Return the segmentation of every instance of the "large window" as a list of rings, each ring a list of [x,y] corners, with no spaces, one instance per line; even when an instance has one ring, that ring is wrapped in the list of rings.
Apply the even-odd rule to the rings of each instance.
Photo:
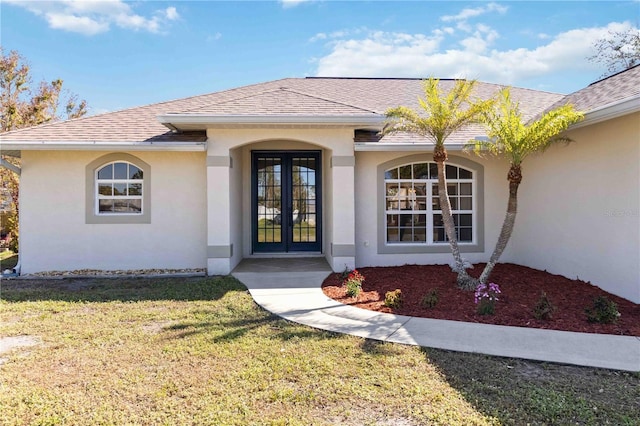
[[[424,161],[401,164],[384,170],[385,240],[388,245],[439,245],[447,243],[438,192],[438,174],[436,162]],[[445,170],[447,181],[447,187],[456,229],[457,238],[460,243],[475,243],[474,232],[476,219],[474,208],[475,185],[474,172],[466,168],[448,164]]]
[[[151,166],[137,157],[126,153],[113,153],[99,157],[86,166],[86,224],[118,224],[151,223]]]
[[[127,162],[115,162],[104,166],[96,171],[96,210],[97,214],[142,214],[143,210],[143,171],[135,165]]]

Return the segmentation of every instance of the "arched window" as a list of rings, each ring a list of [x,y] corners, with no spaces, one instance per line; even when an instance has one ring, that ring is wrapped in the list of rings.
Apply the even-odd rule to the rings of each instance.
[[[102,166],[96,172],[96,213],[100,215],[107,214],[126,214],[139,215],[143,213],[143,172],[140,168],[133,164],[128,162],[115,162]]]
[[[151,166],[138,157],[125,153],[110,153],[97,158],[86,166],[86,224],[151,224]]]
[[[431,161],[404,163],[384,170],[385,234],[385,242],[390,245],[398,244],[415,245],[436,245],[447,244],[438,193],[438,173],[436,163]],[[447,164],[445,170],[448,190],[458,241],[462,244],[476,242],[475,231],[475,190],[476,181],[472,170],[456,165]]]

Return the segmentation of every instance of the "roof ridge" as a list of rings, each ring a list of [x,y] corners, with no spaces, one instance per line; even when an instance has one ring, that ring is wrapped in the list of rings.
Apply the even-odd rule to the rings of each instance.
[[[329,102],[340,105],[358,109],[371,113],[378,114],[377,112],[372,110],[355,105],[350,104],[342,102],[332,99],[308,93],[297,89],[289,88],[286,87],[282,89],[292,92],[297,93],[302,95]]]
[[[72,119],[58,120],[51,121],[32,126],[25,127],[5,132],[0,133],[0,137],[3,135],[13,134],[32,129],[41,128],[64,123],[77,122],[112,114],[123,113],[134,110],[148,109],[152,107],[158,107],[164,104],[168,104],[187,101],[192,99],[229,92],[265,84],[265,81],[244,86],[234,87],[218,91],[211,92],[203,94],[195,95],[143,105],[134,106],[113,111],[109,111],[93,115],[86,115]],[[267,82],[268,83],[275,83],[279,81],[291,80],[290,76],[283,78]]]
[[[293,93],[314,99],[318,99],[323,101],[364,111],[369,113],[378,114],[375,111],[335,100],[306,92],[290,87],[283,86],[279,87],[270,88],[253,93],[225,100],[220,102],[216,102],[215,105],[223,105],[229,103],[247,99],[269,93],[274,93],[279,91],[283,91]],[[207,108],[207,106],[201,106],[199,107],[187,110],[184,112],[195,112],[202,109]],[[279,81],[288,80],[290,79],[283,79],[279,80],[275,80],[268,83],[275,83]]]
[[[235,101],[246,99],[267,93],[273,92],[283,89],[281,88],[269,88],[253,93],[228,99],[220,102],[214,103],[217,105],[221,105],[232,102],[237,102]],[[186,110],[186,112],[192,112],[201,109],[205,108],[207,106],[199,106],[199,107]],[[274,80],[267,83],[274,83],[282,80]],[[248,86],[243,86],[239,88],[250,87]],[[213,92],[217,94],[222,92]]]
[[[598,84],[602,82],[618,75],[626,72],[638,67],[640,67],[640,63],[635,65],[634,65],[625,69],[618,71],[612,74],[595,81],[591,83],[587,86],[585,88]]]
[[[564,93],[554,92],[544,90],[528,88],[527,87],[515,86],[507,84],[487,82],[478,80],[475,80],[479,83],[480,83],[493,86],[497,86],[503,88],[509,87],[510,88],[526,91],[556,95],[562,96],[566,96],[568,95]]]

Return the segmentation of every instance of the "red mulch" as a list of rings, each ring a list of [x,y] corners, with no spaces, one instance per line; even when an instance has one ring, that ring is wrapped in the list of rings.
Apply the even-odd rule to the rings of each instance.
[[[360,295],[356,298],[347,297],[340,273],[331,274],[323,283],[323,290],[326,295],[345,304],[375,311],[410,316],[512,326],[517,326],[592,333],[640,336],[640,305],[608,293],[584,281],[570,279],[543,271],[512,264],[498,264],[492,273],[490,281],[498,284],[502,292],[496,305],[496,315],[477,315],[473,291],[463,291],[456,287],[456,276],[447,265],[407,265],[395,267],[366,267],[357,269],[365,278]],[[592,306],[594,298],[604,296],[616,303],[621,315],[615,324],[588,323],[585,308]],[[543,290],[557,309],[550,320],[539,320],[534,317],[533,310]],[[402,308],[392,309],[384,306],[384,296],[387,291],[392,291],[399,288],[402,292],[404,302]],[[433,308],[421,307],[421,299],[432,289],[438,289],[438,304]],[[484,265],[479,263],[469,272],[476,277],[480,274]]]

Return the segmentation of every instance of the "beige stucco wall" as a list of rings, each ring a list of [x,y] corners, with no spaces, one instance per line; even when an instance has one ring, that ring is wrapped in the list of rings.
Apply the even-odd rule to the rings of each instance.
[[[354,223],[353,166],[332,167],[332,157],[353,157],[353,130],[345,127],[311,128],[214,128],[208,130],[208,157],[213,158],[231,157],[230,167],[208,167],[209,184],[221,188],[213,201],[213,193],[209,193],[208,230],[208,245],[216,247],[233,244],[232,258],[209,258],[208,263],[210,273],[229,273],[241,259],[252,255],[251,228],[251,150],[320,150],[322,154],[322,187],[323,221],[322,252],[333,267],[344,269],[344,264],[355,267],[355,255],[339,257],[333,255],[333,245],[338,244],[344,253],[344,247],[354,247]],[[230,181],[230,191],[225,193],[222,182]],[[225,204],[232,208],[231,218],[225,211]],[[217,223],[228,223],[228,227],[213,225]],[[342,183],[337,186],[333,185],[337,181]],[[340,228],[340,232],[336,232],[336,227]]]
[[[609,121],[576,129],[567,134],[575,143],[554,147],[543,154],[526,159],[523,166],[523,180],[519,194],[519,211],[512,240],[505,255],[505,260],[590,282],[610,292],[640,304],[640,114],[636,113]]]
[[[378,166],[394,159],[402,159],[409,163],[419,157],[424,158],[425,152],[356,152],[356,173],[355,180],[356,208],[355,213],[357,266],[387,266],[409,264],[450,264],[453,258],[446,244],[442,253],[425,253],[383,254],[379,252],[379,215],[384,214],[381,210],[384,188],[378,186]],[[486,159],[462,152],[449,152],[449,164],[456,164],[456,160],[460,158],[472,161],[483,166],[484,170],[483,196],[484,200],[484,219],[480,225],[484,228],[484,251],[464,252],[462,257],[473,263],[486,262],[495,244],[505,211],[508,193],[506,177],[508,166],[506,162],[495,159]]]
[[[20,226],[20,253],[22,272],[27,273],[56,270],[98,269],[105,270],[132,269],[152,269],[203,268],[206,264],[205,216],[206,208],[205,153],[151,152],[128,152],[151,166],[151,224],[85,224],[85,166],[108,152],[52,151],[23,151],[22,158]]]

